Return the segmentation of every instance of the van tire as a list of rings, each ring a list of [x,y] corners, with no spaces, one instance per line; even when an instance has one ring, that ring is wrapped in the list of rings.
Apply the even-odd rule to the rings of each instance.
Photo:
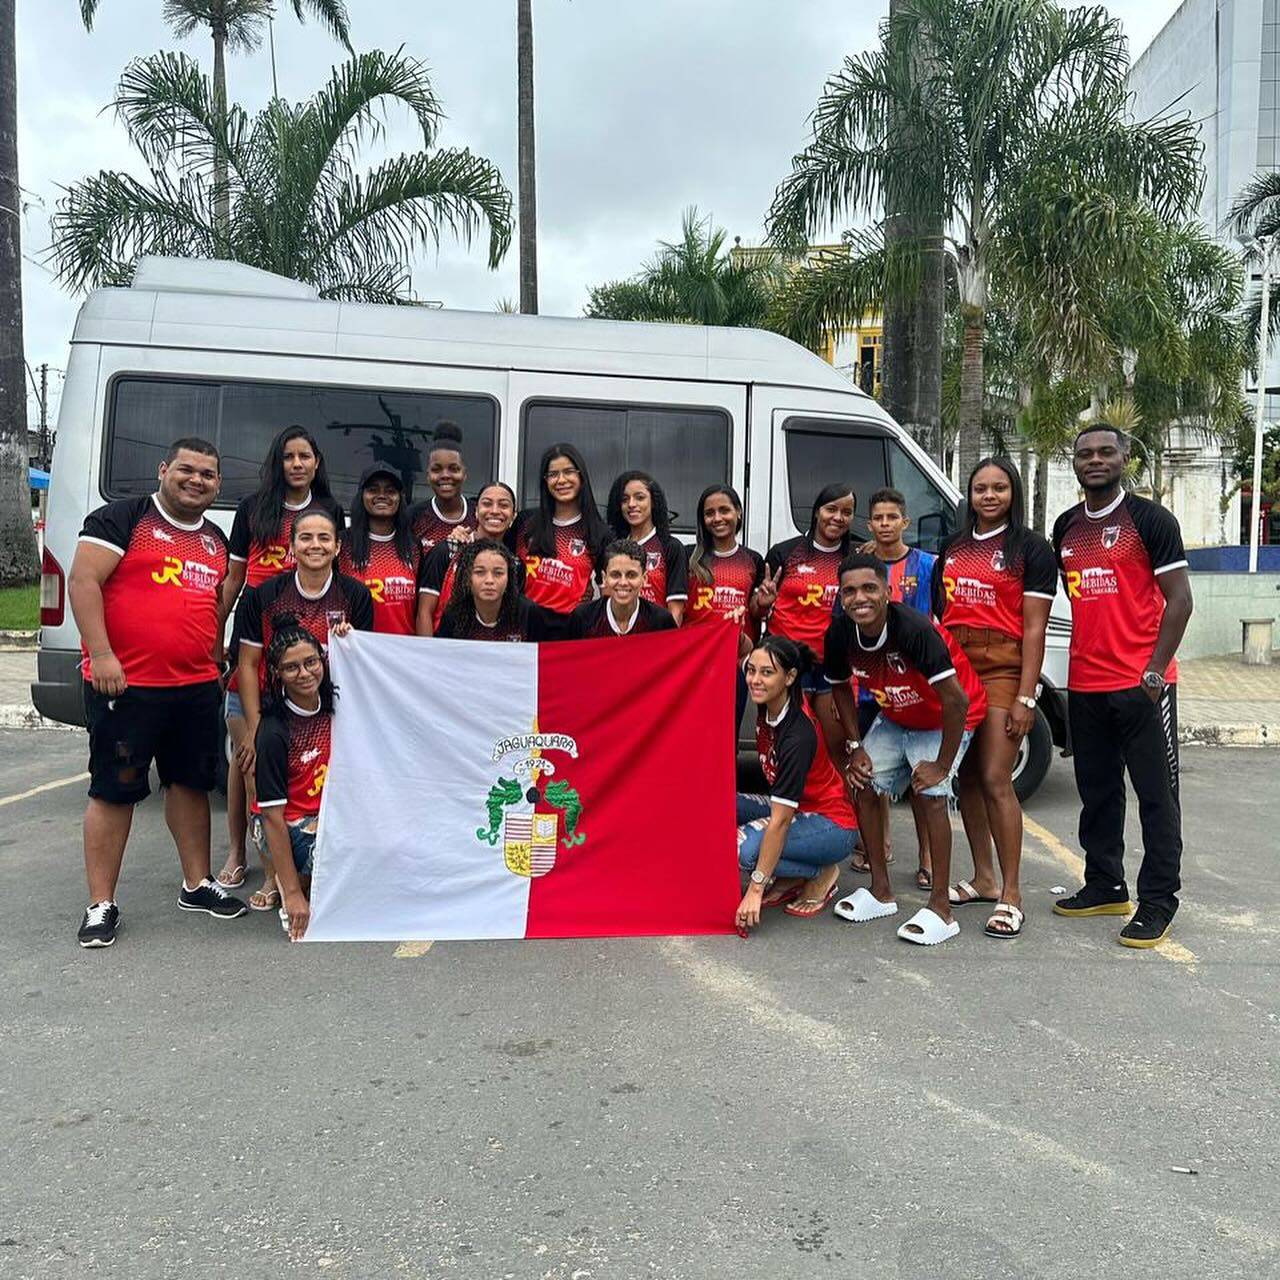
[[[1023,741],[1014,762],[1013,783],[1014,789],[1020,803],[1025,804],[1040,786],[1051,764],[1053,752],[1053,733],[1044,712],[1037,707],[1034,723],[1031,730]]]

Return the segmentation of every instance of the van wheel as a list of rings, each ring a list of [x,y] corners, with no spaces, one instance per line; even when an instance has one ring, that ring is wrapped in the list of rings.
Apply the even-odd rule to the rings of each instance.
[[[1040,786],[1050,766],[1053,750],[1052,730],[1044,713],[1038,707],[1032,729],[1022,741],[1013,766],[1013,786],[1020,803],[1025,803]]]

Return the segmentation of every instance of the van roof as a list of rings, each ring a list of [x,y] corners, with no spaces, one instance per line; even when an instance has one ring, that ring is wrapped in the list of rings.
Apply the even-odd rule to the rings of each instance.
[[[324,301],[309,285],[233,262],[143,257],[129,288],[102,288],[90,294],[78,312],[72,343],[256,352],[552,372],[611,374],[826,388],[860,396],[865,394],[821,358],[778,334],[753,329],[628,322]]]

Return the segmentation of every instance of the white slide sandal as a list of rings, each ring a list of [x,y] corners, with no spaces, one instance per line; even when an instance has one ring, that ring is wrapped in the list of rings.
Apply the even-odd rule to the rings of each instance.
[[[957,936],[960,931],[959,921],[946,922],[937,914],[927,907],[921,909],[907,922],[897,930],[897,936],[904,941],[919,945],[933,946]],[[915,925],[921,932],[912,932],[910,927]]]
[[[898,908],[896,901],[884,903],[875,898],[868,888],[863,886],[837,902],[833,908],[833,914],[845,920],[856,923],[863,923],[897,914]]]

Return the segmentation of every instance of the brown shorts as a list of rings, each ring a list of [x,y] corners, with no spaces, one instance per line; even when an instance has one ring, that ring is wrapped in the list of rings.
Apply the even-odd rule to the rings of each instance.
[[[1021,680],[1022,666],[1022,647],[1020,638],[1013,638],[998,630],[958,626],[949,629],[984,685],[990,707],[1007,710],[1015,704]]]

